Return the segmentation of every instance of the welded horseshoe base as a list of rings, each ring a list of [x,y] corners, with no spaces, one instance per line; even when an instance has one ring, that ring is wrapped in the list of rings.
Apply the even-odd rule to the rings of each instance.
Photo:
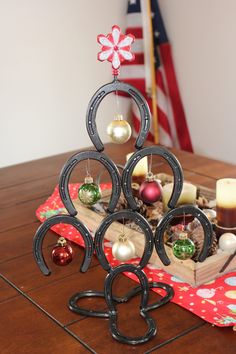
[[[60,223],[70,224],[79,232],[83,238],[85,245],[84,252],[84,258],[80,270],[82,272],[86,272],[90,265],[93,254],[94,248],[92,236],[86,226],[76,218],[68,215],[56,215],[49,218],[44,221],[40,226],[36,232],[34,237],[33,244],[33,251],[34,257],[41,271],[45,275],[50,275],[51,272],[47,265],[43,256],[42,250],[42,246],[44,238],[48,230],[53,226]]]
[[[102,101],[109,93],[121,91],[126,93],[130,95],[134,100],[139,108],[141,120],[141,124],[139,133],[135,143],[135,148],[138,149],[142,148],[142,147],[150,129],[150,112],[149,107],[145,99],[142,95],[137,89],[132,86],[122,82],[121,82],[115,77],[114,81],[101,87],[94,95],[90,101],[88,106],[86,118],[86,125],[88,134],[93,144],[98,151],[104,151],[104,146],[98,134],[96,123],[96,118],[97,110],[99,106]]]
[[[107,304],[109,310],[110,328],[113,337],[120,342],[135,345],[147,342],[150,339],[156,334],[156,326],[155,322],[149,314],[147,309],[148,303],[149,290],[149,286],[147,278],[144,272],[139,268],[133,265],[124,264],[117,267],[107,275],[105,282],[105,289],[104,291]],[[128,337],[122,334],[118,331],[117,324],[117,311],[114,302],[112,292],[112,288],[113,282],[118,275],[124,272],[130,272],[136,275],[140,282],[141,290],[142,288],[141,297],[140,310],[140,314],[144,319],[147,323],[148,329],[144,336],[136,337]]]
[[[67,161],[62,170],[60,175],[59,184],[59,190],[60,196],[65,207],[70,215],[75,216],[77,212],[70,197],[68,183],[69,185],[69,179],[72,172],[75,166],[80,162],[84,160],[88,160],[89,159],[99,161],[108,171],[110,175],[112,183],[112,193],[109,204],[107,210],[109,212],[113,212],[118,202],[121,192],[121,187],[119,171],[116,165],[104,154],[97,151],[90,150],[92,151],[83,151],[78,153],[74,155]]]
[[[78,303],[80,299],[91,298],[91,297],[104,298],[105,300],[105,296],[104,292],[98,291],[89,290],[87,291],[82,291],[75,294],[70,298],[69,303],[69,309],[74,312],[83,316],[95,317],[100,318],[109,318],[110,316],[109,311],[97,311],[81,307]],[[146,306],[146,310],[149,311],[159,308],[167,303],[173,298],[174,294],[172,287],[164,283],[160,282],[148,282],[149,289],[157,288],[162,289],[167,293],[165,295],[153,303]],[[121,297],[118,297],[112,294],[113,301],[117,304],[125,303],[129,301],[133,297],[142,293],[143,288],[139,285],[132,289],[125,295]]]
[[[212,243],[212,239],[213,233],[212,225],[205,214],[198,208],[191,205],[185,205],[169,211],[165,215],[160,221],[156,229],[154,241],[156,250],[162,262],[166,266],[170,264],[170,260],[167,255],[164,245],[164,234],[167,227],[170,222],[174,217],[186,214],[190,214],[197,218],[200,222],[203,228],[204,234],[204,242],[203,247],[200,254],[199,253],[198,261],[203,262],[206,258],[209,252]]]
[[[144,157],[150,155],[159,155],[167,161],[171,168],[173,173],[174,179],[174,184],[172,193],[168,204],[169,208],[175,207],[181,193],[183,185],[183,174],[181,166],[179,162],[175,156],[165,148],[157,146],[152,146],[150,147],[146,147],[134,153],[131,157],[127,162],[124,168],[122,176],[122,184],[123,192],[128,202],[128,203],[132,210],[138,210],[137,204],[132,194],[132,189],[131,185],[132,181],[132,174],[135,167],[140,160]]]

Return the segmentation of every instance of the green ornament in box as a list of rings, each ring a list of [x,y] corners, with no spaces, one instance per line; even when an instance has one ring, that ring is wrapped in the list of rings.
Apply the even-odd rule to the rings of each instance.
[[[93,178],[90,176],[86,176],[85,179],[84,184],[81,185],[78,191],[78,197],[81,202],[82,203],[86,205],[93,205],[97,203],[101,198],[101,191],[99,186],[93,182]]]
[[[195,251],[195,247],[194,242],[190,239],[188,237],[188,233],[184,231],[178,234],[179,238],[173,243],[173,253],[175,257],[179,259],[184,260],[191,258],[194,255]]]

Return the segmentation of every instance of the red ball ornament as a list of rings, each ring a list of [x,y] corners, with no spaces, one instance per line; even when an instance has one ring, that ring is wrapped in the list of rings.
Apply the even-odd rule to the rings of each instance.
[[[146,180],[143,182],[142,183],[139,190],[139,195],[143,202],[150,204],[154,203],[160,199],[162,195],[162,187],[160,183],[154,179],[154,177],[153,173],[149,172],[146,177]]]
[[[51,254],[52,260],[56,265],[61,266],[65,266],[72,262],[73,256],[73,250],[71,246],[67,244],[67,242],[64,237],[60,237],[58,240],[57,244],[52,250]]]

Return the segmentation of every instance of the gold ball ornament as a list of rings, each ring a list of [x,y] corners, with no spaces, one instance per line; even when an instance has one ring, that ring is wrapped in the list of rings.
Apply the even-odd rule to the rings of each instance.
[[[127,121],[123,119],[123,116],[119,114],[115,118],[108,126],[107,129],[107,133],[109,136],[112,142],[116,143],[117,144],[122,144],[126,142],[130,139],[132,132],[130,125]]]
[[[126,235],[122,234],[121,234],[118,239],[113,245],[112,250],[113,257],[120,261],[124,262],[129,260],[134,257],[135,257],[135,247],[132,241],[129,240]]]

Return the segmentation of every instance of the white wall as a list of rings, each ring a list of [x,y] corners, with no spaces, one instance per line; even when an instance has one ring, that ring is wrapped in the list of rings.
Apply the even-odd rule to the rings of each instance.
[[[127,0],[0,0],[0,166],[5,166],[88,146],[91,144],[86,132],[85,123],[85,113],[89,99],[97,88],[111,79],[110,68],[107,63],[99,63],[96,58],[99,47],[96,43],[96,34],[107,33],[115,22],[124,28]],[[236,141],[235,137],[236,127],[235,119],[236,113],[236,49],[235,45],[236,29],[236,0],[159,0],[169,36],[172,44],[175,66],[195,152],[235,163]],[[114,96],[106,100],[99,111],[98,120],[100,132],[104,142],[108,140],[104,129],[114,115]]]
[[[96,41],[97,33],[108,33],[115,22],[124,27],[126,8],[127,4],[126,0],[33,0],[0,0],[0,167],[81,148],[92,145],[87,135],[85,124],[85,116],[87,105],[91,97],[100,86],[110,81],[112,77],[109,63],[101,63],[97,61],[97,54],[99,47]],[[100,132],[104,142],[109,141],[105,132],[105,127],[113,118],[115,112],[112,104],[106,105],[107,101],[114,101],[114,96],[104,100],[97,119]]]
[[[236,140],[235,136],[236,128],[236,47],[235,43],[236,33],[236,0],[159,0],[173,50],[176,71],[190,131],[194,147],[194,152],[236,164]]]

